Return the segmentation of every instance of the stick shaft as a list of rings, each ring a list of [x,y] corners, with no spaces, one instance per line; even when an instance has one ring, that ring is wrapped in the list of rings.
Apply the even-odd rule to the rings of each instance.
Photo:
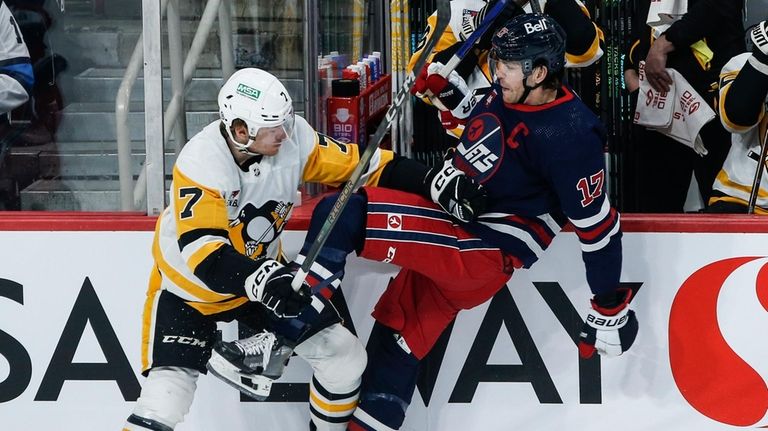
[[[768,131],[766,131],[766,135],[763,137],[760,155],[753,181],[752,188],[749,199],[747,211],[747,214],[753,214],[755,209],[757,197],[760,189],[760,185],[763,172],[766,168],[766,157],[768,154]]]
[[[415,80],[416,74],[422,69],[437,41],[448,26],[450,19],[450,5],[449,0],[437,0],[437,20],[434,32],[425,45],[414,67],[406,77],[402,85],[393,98],[392,103],[385,114],[384,119],[361,155],[358,164],[345,184],[340,193],[325,222],[321,227],[314,241],[292,283],[293,290],[298,290],[309,272],[309,269],[316,259],[321,249],[354,191],[359,187],[362,176],[374,154],[383,140],[385,135],[397,117],[406,99]]]

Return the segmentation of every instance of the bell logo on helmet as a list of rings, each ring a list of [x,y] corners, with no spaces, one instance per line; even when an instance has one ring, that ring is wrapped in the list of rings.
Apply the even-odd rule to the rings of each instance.
[[[528,23],[528,22],[524,23],[524,28],[527,34],[544,30],[548,28],[546,21],[546,19],[540,19],[537,24]]]
[[[241,83],[237,86],[236,92],[254,100],[258,100],[261,94],[262,93],[258,90]]]

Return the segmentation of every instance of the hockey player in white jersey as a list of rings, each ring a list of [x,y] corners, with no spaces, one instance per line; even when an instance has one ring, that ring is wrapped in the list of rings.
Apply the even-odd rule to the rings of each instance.
[[[359,340],[339,323],[338,313],[324,298],[310,295],[308,284],[295,293],[290,284],[294,274],[282,254],[280,236],[290,216],[301,182],[318,182],[336,187],[348,179],[359,161],[359,146],[338,142],[315,131],[303,118],[294,115],[291,97],[278,79],[265,71],[250,68],[238,71],[223,85],[218,98],[221,120],[211,123],[191,139],[181,151],[173,169],[170,203],[157,222],[152,250],[155,265],[150,277],[142,325],[142,373],[147,377],[140,397],[122,430],[172,431],[189,410],[199,375],[207,372],[206,366],[216,339],[216,322],[237,320],[257,331],[285,317],[292,317],[309,304],[332,323],[316,333],[303,333],[295,352],[314,368],[310,398],[326,400],[312,412],[313,427],[319,430],[343,430],[356,405],[360,377],[366,365],[366,353]],[[244,359],[235,370],[221,358],[211,367],[223,380],[252,395],[268,395],[271,379],[279,376],[291,350],[281,348],[273,333],[263,332],[247,339],[225,345],[242,353]],[[378,149],[365,173],[366,185],[381,185],[382,173],[391,162],[399,160],[391,151]],[[253,378],[251,384],[241,383],[240,372]],[[247,373],[257,369],[261,375]]]
[[[465,122],[474,106],[490,89],[492,80],[488,65],[488,55],[491,37],[503,24],[516,15],[532,12],[530,1],[510,1],[491,27],[478,42],[474,49],[464,58],[454,73],[450,74],[447,80],[439,75],[442,67],[480,24],[489,10],[495,5],[496,0],[452,0],[451,5],[451,18],[449,26],[441,36],[431,53],[429,61],[421,71],[417,71],[417,79],[412,92],[425,102],[438,108],[441,122],[448,134],[458,138],[462,133]],[[587,67],[602,57],[603,34],[597,24],[593,22],[585,5],[579,0],[536,0],[543,12],[551,16],[566,31],[566,67]],[[436,15],[429,18],[425,39],[434,31]],[[411,58],[407,69],[412,69],[417,59],[424,53],[418,49]]]
[[[732,133],[732,144],[726,159],[714,182],[712,196],[709,201],[708,212],[732,213],[742,213],[746,212],[762,146],[766,144],[766,136],[768,132],[768,117],[766,113],[766,103],[768,103],[768,21],[763,21],[752,27],[748,34],[752,50],[733,57],[725,64],[720,75],[719,98],[719,108],[720,118],[725,128]],[[755,206],[755,214],[768,214],[768,175],[762,174]]]
[[[6,4],[0,0],[0,115],[4,115],[28,101],[34,81],[31,63],[28,50],[15,19]]]

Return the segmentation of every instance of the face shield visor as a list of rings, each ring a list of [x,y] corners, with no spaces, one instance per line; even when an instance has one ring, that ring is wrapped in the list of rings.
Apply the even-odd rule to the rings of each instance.
[[[506,60],[500,59],[496,50],[497,49],[491,49],[487,58],[489,71],[491,75],[492,82],[497,83],[499,82],[498,74],[499,70],[503,74],[509,73],[510,69],[512,69],[514,65],[520,65],[524,78],[532,73],[532,62],[529,60]]]
[[[249,140],[246,146],[249,146],[258,139],[266,139],[273,141],[283,142],[292,139],[295,128],[295,116],[292,106],[287,113],[282,123],[274,126],[260,126],[248,127],[249,133]]]

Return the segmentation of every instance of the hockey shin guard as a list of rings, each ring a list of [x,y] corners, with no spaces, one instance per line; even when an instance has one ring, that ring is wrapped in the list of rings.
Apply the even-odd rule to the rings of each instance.
[[[310,364],[313,370],[313,377],[310,383],[310,410],[312,421],[311,429],[322,431],[344,431],[357,403],[361,378],[366,365],[366,354],[365,349],[359,339],[341,324],[336,324],[322,330],[299,345],[294,352]]]
[[[124,426],[124,430],[133,431],[172,431],[177,424],[181,422],[189,410],[193,397],[199,372],[195,370],[178,367],[157,367],[150,371],[144,384],[141,394],[131,415]]]

